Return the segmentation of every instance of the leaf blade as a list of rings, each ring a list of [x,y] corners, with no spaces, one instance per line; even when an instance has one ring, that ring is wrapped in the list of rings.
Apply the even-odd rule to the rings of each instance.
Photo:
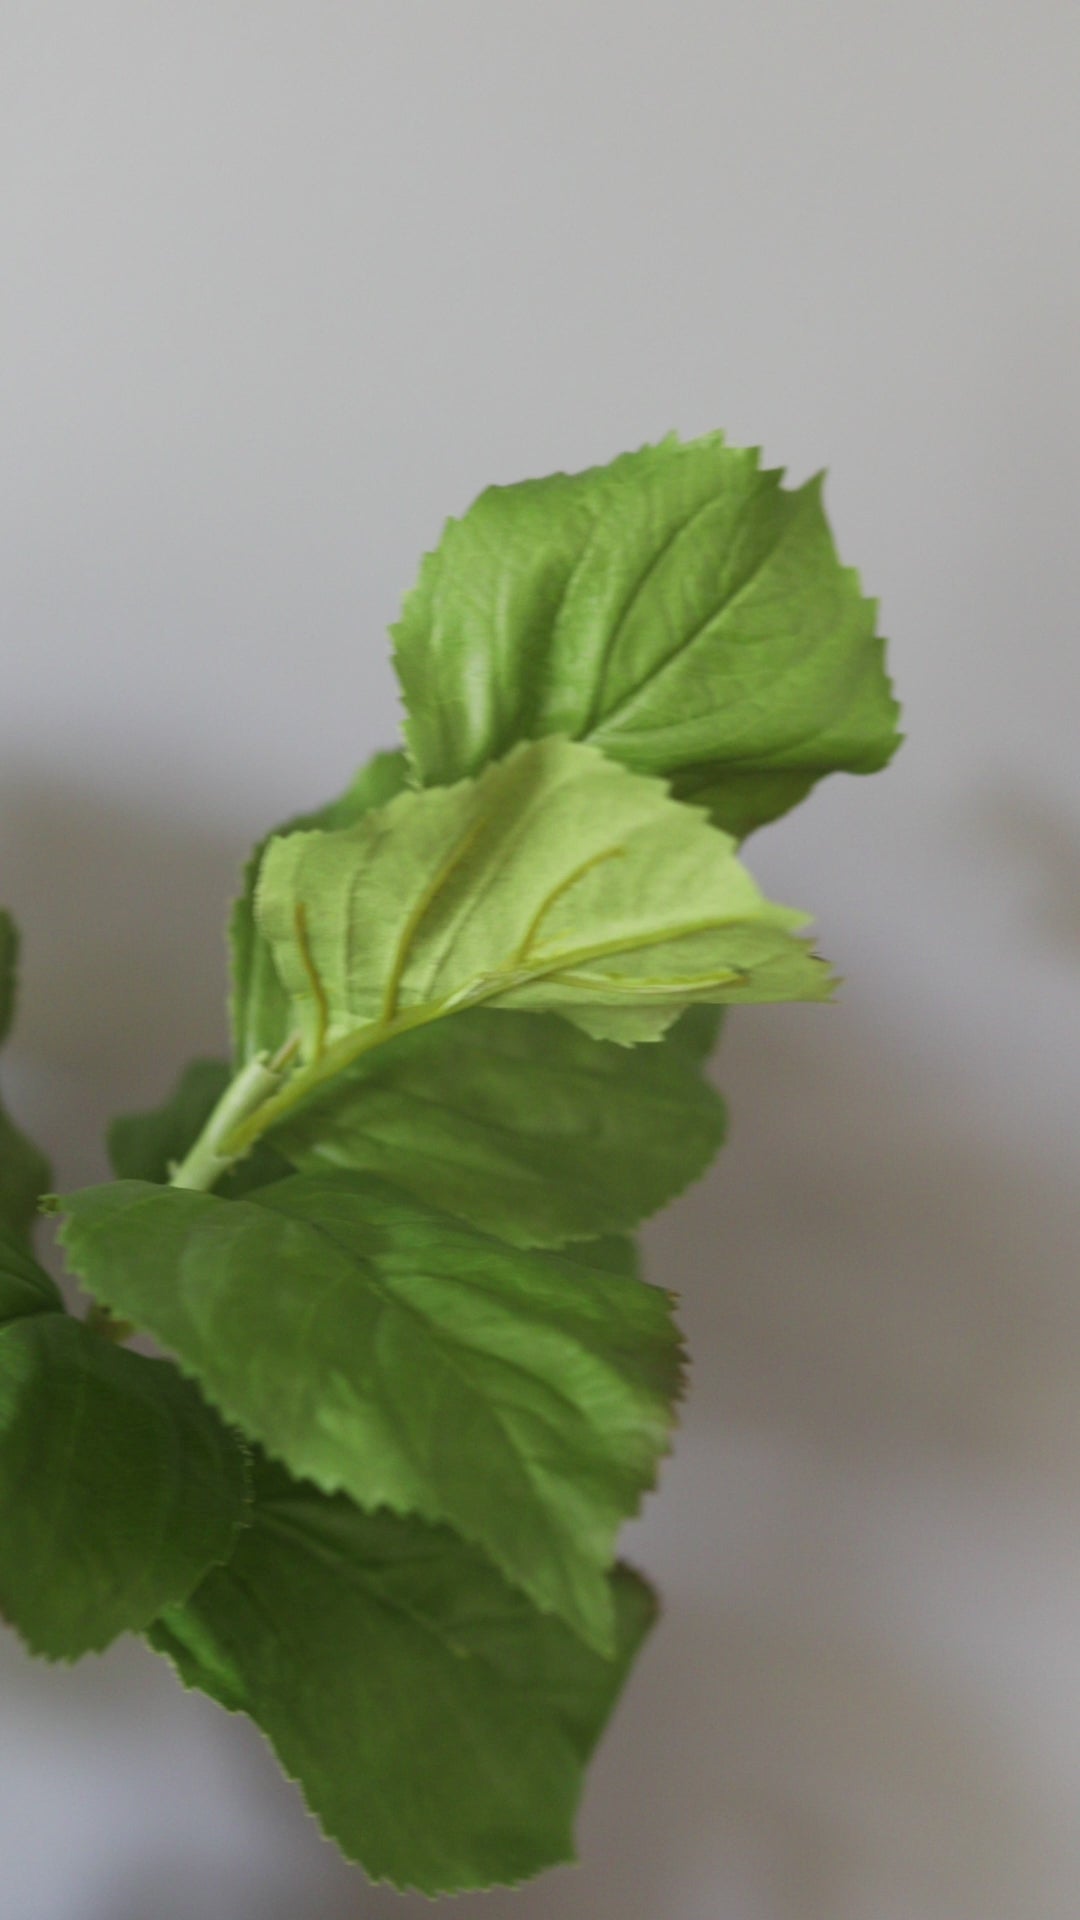
[[[288,1035],[289,1003],[278,978],[271,953],[257,926],[254,908],[256,888],[263,854],[271,839],[315,828],[334,829],[353,824],[373,808],[384,805],[406,787],[408,775],[407,761],[403,752],[392,750],[377,753],[363,766],[345,792],[323,807],[295,817],[257,845],[244,867],[241,892],[234,904],[228,925],[232,983],[230,1009],[236,1061],[241,1064],[261,1052],[273,1053]]]
[[[555,1016],[477,1008],[402,1036],[358,1060],[352,1069],[274,1130],[268,1138],[301,1169],[316,1171],[332,1166],[382,1176],[414,1196],[518,1245],[556,1246],[630,1228],[671,1200],[704,1171],[725,1138],[725,1106],[680,1041],[630,1050],[594,1039]]]
[[[408,714],[406,736],[416,774],[424,785],[450,783],[504,754],[516,740],[560,733],[595,744],[636,770],[673,778],[676,793],[707,803],[716,822],[738,837],[784,812],[829,771],[870,772],[886,764],[897,744],[896,716],[871,603],[863,600],[856,574],[840,565],[822,507],[820,479],[786,492],[777,473],[760,470],[756,451],[730,447],[715,433],[686,443],[674,436],[601,467],[486,490],[425,559],[395,629],[395,660]]]
[[[618,1647],[613,1661],[601,1660],[556,1621],[538,1613],[476,1552],[447,1530],[386,1514],[364,1515],[346,1501],[263,1471],[251,1527],[238,1544],[232,1565],[213,1573],[191,1600],[150,1630],[150,1643],[174,1661],[184,1682],[257,1719],[327,1833],[375,1879],[434,1894],[516,1882],[573,1856],[573,1821],[585,1766],[654,1615],[644,1583],[622,1568],[611,1578]]]
[[[0,1104],[0,1223],[19,1233],[28,1246],[37,1217],[39,1200],[49,1189],[52,1178],[51,1167],[45,1156],[19,1129]]]
[[[550,739],[517,748],[473,783],[403,795],[346,830],[297,834],[271,843],[264,857],[257,897],[257,916],[296,1012],[307,1058],[316,1060],[367,1027],[373,1044],[399,1020],[424,1021],[476,1004],[559,1012],[597,1038],[653,1041],[692,1003],[828,997],[828,972],[795,934],[805,916],[766,901],[736,856],[733,841],[709,827],[702,815],[671,800],[661,783],[626,772],[591,747]]]
[[[0,1251],[0,1608],[34,1653],[66,1661],[105,1647],[123,1631],[143,1629],[165,1603],[185,1599],[215,1561],[228,1558],[246,1505],[246,1473],[242,1451],[172,1365],[117,1348],[65,1313],[56,1288],[16,1242],[3,1240]]]
[[[38,1209],[38,1201],[51,1185],[51,1168],[46,1156],[19,1129],[0,1102],[0,1227],[17,1233],[29,1247]],[[16,1013],[19,937],[13,917],[0,907],[0,1047],[9,1035]]]
[[[68,1196],[60,1238],[70,1263],[97,1299],[151,1332],[197,1380],[211,1402],[293,1471],[370,1509],[381,1505],[446,1523],[477,1544],[542,1608],[557,1612],[598,1648],[610,1648],[612,1628],[606,1578],[619,1525],[636,1510],[665,1453],[682,1372],[681,1347],[666,1295],[633,1280],[559,1256],[511,1248],[414,1204],[377,1182],[333,1174],[296,1176],[237,1201],[129,1182]]]

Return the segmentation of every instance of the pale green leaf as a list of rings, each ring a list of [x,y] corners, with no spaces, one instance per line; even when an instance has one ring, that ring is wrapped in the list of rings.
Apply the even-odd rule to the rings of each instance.
[[[628,1051],[592,1040],[552,1016],[498,1015],[480,1008],[453,1021],[410,1034],[363,1060],[273,1137],[292,1154],[293,1164],[263,1141],[214,1187],[221,1197],[234,1198],[296,1171],[338,1167],[382,1175],[429,1206],[443,1209],[515,1244],[560,1246],[577,1240],[588,1263],[636,1273],[636,1250],[623,1230],[654,1211],[704,1169],[722,1141],[725,1115],[722,1100],[673,1044]],[[164,1182],[193,1143],[230,1081],[225,1061],[191,1062],[163,1107],[113,1120],[107,1137],[116,1178]]]
[[[733,449],[715,434],[683,443],[675,435],[600,468],[485,490],[462,519],[448,522],[437,550],[427,556],[395,630],[396,662],[408,714],[406,737],[422,784],[451,783],[503,756],[517,741],[558,733],[589,741],[637,771],[671,778],[677,794],[707,804],[716,822],[738,837],[789,808],[825,773],[874,771],[886,764],[897,744],[896,711],[875,630],[875,606],[862,597],[857,575],[839,563],[822,505],[820,479],[788,492],[778,471],[761,471],[756,450]]]
[[[267,843],[265,839],[254,851],[244,869],[242,891],[233,908],[229,926],[232,978],[231,1009],[235,1057],[241,1064],[260,1052],[273,1053],[288,1035],[289,1005],[268,949],[254,919],[254,897],[262,857]],[[382,806],[406,786],[408,773],[406,756],[397,750],[378,753],[363,767],[343,795],[319,809],[296,817],[277,830],[278,836],[313,828],[335,829],[351,825],[371,809]]]
[[[650,1286],[549,1253],[515,1249],[411,1202],[380,1183],[334,1173],[282,1180],[240,1201],[127,1181],[66,1196],[62,1239],[69,1261],[96,1299],[151,1333],[198,1381],[212,1402],[296,1473],[360,1502],[447,1522],[479,1546],[544,1609],[556,1611],[600,1648],[610,1648],[613,1625],[606,1575],[620,1523],[638,1509],[667,1445],[680,1378],[680,1347],[667,1296]]]
[[[705,1066],[713,1052],[720,1036],[724,1015],[723,1007],[701,1004],[688,1009],[668,1031],[665,1043],[699,1066]]]
[[[16,1241],[0,1237],[0,1610],[35,1653],[68,1660],[104,1647],[125,1630],[143,1629],[165,1604],[184,1599],[214,1563],[228,1557],[245,1508],[245,1463],[241,1448],[172,1364],[120,1349],[65,1313],[54,1285]]]
[[[660,782],[626,772],[589,747],[552,739],[520,747],[474,782],[421,793],[407,792],[346,830],[297,834],[272,842],[264,855],[257,897],[257,915],[292,1003],[312,1073],[302,1086],[318,1083],[401,1027],[419,1025],[475,1004],[558,1011],[599,1039],[653,1040],[694,1001],[741,1002],[828,997],[831,977],[795,933],[804,916],[766,901],[736,856],[734,843],[696,811],[673,802]]]
[[[653,1599],[639,1578],[622,1567],[609,1577],[616,1636],[616,1657],[603,1660],[556,1620],[538,1613],[479,1553],[448,1530],[386,1513],[363,1514],[349,1503],[265,1469],[259,1477],[253,1520],[228,1566],[212,1573],[185,1606],[172,1608],[150,1632],[151,1643],[173,1660],[184,1682],[258,1721],[326,1831],[372,1878],[434,1894],[516,1882],[574,1857],[573,1825],[585,1767],[654,1615]]]
[[[364,1057],[272,1132],[274,1146],[301,1168],[340,1166],[382,1175],[422,1199],[518,1244],[555,1245],[633,1226],[673,1198],[703,1171],[723,1140],[724,1105],[687,1055],[706,1052],[714,1037],[720,1009],[692,1008],[673,1032],[673,1044],[628,1052],[590,1038],[558,1018],[476,1008],[452,1021],[419,1029]],[[237,956],[234,1014],[241,1060],[253,1050],[274,1051],[289,1034],[289,1003],[252,915],[259,849],[233,920]],[[113,1127],[113,1165],[119,1177],[163,1178],[165,1158],[180,1159],[226,1083],[204,1066],[177,1090],[173,1107],[184,1106],[184,1126],[140,1160],[127,1144],[149,1125],[149,1115]],[[342,801],[281,831],[351,825],[405,787],[405,760],[401,754],[382,754],[364,770]],[[235,1194],[238,1184],[265,1184],[262,1146],[217,1190]],[[205,1093],[199,1117],[186,1093]],[[692,1027],[703,1031],[700,1049],[693,1047]]]
[[[557,1245],[631,1227],[669,1201],[702,1173],[723,1141],[724,1103],[703,1077],[681,1020],[668,1043],[629,1050],[593,1039],[558,1017],[478,1008],[412,1031],[369,1053],[271,1133],[272,1142],[302,1168],[339,1166],[382,1175],[415,1196],[517,1244]],[[118,1173],[138,1174],[139,1168],[117,1166]]]

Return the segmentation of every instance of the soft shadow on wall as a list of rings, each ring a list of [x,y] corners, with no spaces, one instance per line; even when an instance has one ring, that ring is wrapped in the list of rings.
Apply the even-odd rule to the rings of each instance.
[[[1024,901],[1041,945],[1080,965],[1080,821],[1051,793],[1009,777],[999,782],[984,795],[975,815],[988,845],[992,845],[1009,867],[1026,875]]]
[[[247,847],[239,836],[233,845],[172,818],[149,801],[25,777],[8,765],[0,776],[0,898],[14,911],[23,935],[19,1013],[11,1050],[12,1071],[20,1077],[20,1111],[27,1126],[39,1130],[66,1181],[100,1177],[104,1166],[101,1133],[115,1111],[161,1100],[184,1061],[197,1052],[222,1054],[226,1046],[224,922]]]
[[[732,1022],[717,1067],[734,1112],[732,1139],[715,1174],[648,1234],[652,1274],[678,1287],[695,1362],[690,1403],[663,1489],[629,1546],[665,1593],[666,1613],[596,1768],[581,1834],[584,1865],[520,1891],[446,1902],[447,1910],[502,1920],[718,1920],[888,1920],[943,1913],[951,1920],[1064,1919],[1080,1865],[1064,1801],[1080,1787],[1065,1731],[1080,1704],[1074,1628],[1080,1564],[1066,1519],[1080,1464],[1076,1200],[1067,1183],[985,1125],[978,1088],[939,1063],[930,1035],[890,1048],[851,992],[839,1008],[748,1011]],[[40,1878],[23,1911],[33,1920],[291,1920],[299,1906],[315,1920],[419,1920],[430,1904],[370,1887],[323,1846],[256,1735],[195,1697],[174,1696],[166,1669],[131,1644],[68,1675],[35,1668],[10,1647],[5,1779],[21,1780],[25,1807],[7,1837],[7,1858],[71,1833],[72,1806],[48,1792],[63,1752],[94,1759],[71,1778],[84,1850],[64,1884]],[[4,891],[28,928],[25,1009],[16,1064],[22,1115],[54,1144],[63,1180],[98,1175],[97,1124],[118,1107],[158,1097],[187,1054],[221,1044],[221,917],[244,850],[90,794],[51,787],[2,794]]]

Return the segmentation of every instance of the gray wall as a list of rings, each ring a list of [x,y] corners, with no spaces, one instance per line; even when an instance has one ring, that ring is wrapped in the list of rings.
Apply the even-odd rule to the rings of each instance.
[[[824,463],[840,546],[882,601],[911,742],[886,778],[836,782],[752,847],[773,891],[810,907],[848,984],[839,1007],[741,1015],[719,1068],[736,1115],[719,1171],[650,1234],[653,1271],[680,1286],[696,1355],[693,1401],[663,1489],[631,1545],[665,1588],[669,1610],[594,1774],[579,1872],[453,1909],[498,1920],[1075,1920],[1080,1864],[1080,1287],[1076,1281],[1080,819],[1077,714],[1078,19],[1072,0],[833,0],[392,4],[7,0],[0,17],[3,662],[0,699],[0,888],[27,928],[26,1010],[10,1083],[70,1183],[100,1172],[99,1123],[118,1106],[156,1097],[181,1059],[221,1037],[220,914],[246,843],[274,819],[329,792],[397,725],[384,631],[422,550],[483,483],[594,462],[667,431],[722,427],[802,477]],[[134,1644],[68,1674],[33,1667],[10,1642],[2,1651],[0,1837],[12,1920],[326,1920],[426,1913],[337,1865],[250,1731],[188,1697]]]

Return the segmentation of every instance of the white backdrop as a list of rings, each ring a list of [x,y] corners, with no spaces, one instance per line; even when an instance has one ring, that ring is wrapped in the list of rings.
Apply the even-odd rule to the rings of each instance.
[[[331,792],[397,725],[384,630],[422,550],[484,483],[596,462],[666,431],[721,427],[801,477],[825,464],[838,542],[882,600],[910,741],[887,777],[839,780],[752,845],[752,862],[775,893],[810,907],[848,985],[838,1008],[749,1012],[732,1021],[720,1068],[736,1124],[718,1172],[649,1234],[654,1273],[681,1288],[695,1359],[693,1400],[663,1490],[629,1544],[665,1589],[668,1611],[598,1763],[582,1829],[585,1865],[513,1897],[462,1898],[451,1910],[503,1920],[1075,1920],[1080,1868],[1080,1282],[1077,1277],[1080,935],[1076,496],[1080,23],[1072,0],[741,0],[634,4],[293,0],[7,0],[0,17],[3,660],[0,678],[0,891],[26,926],[25,1011],[8,1083],[69,1184],[101,1173],[100,1124],[115,1108],[157,1098],[184,1057],[221,1040],[221,913],[246,844],[272,821]],[[68,1673],[35,1667],[8,1641],[0,1657],[0,1845],[11,1920],[391,1920],[431,1910],[366,1884],[319,1841],[255,1735],[189,1696],[134,1643]]]

